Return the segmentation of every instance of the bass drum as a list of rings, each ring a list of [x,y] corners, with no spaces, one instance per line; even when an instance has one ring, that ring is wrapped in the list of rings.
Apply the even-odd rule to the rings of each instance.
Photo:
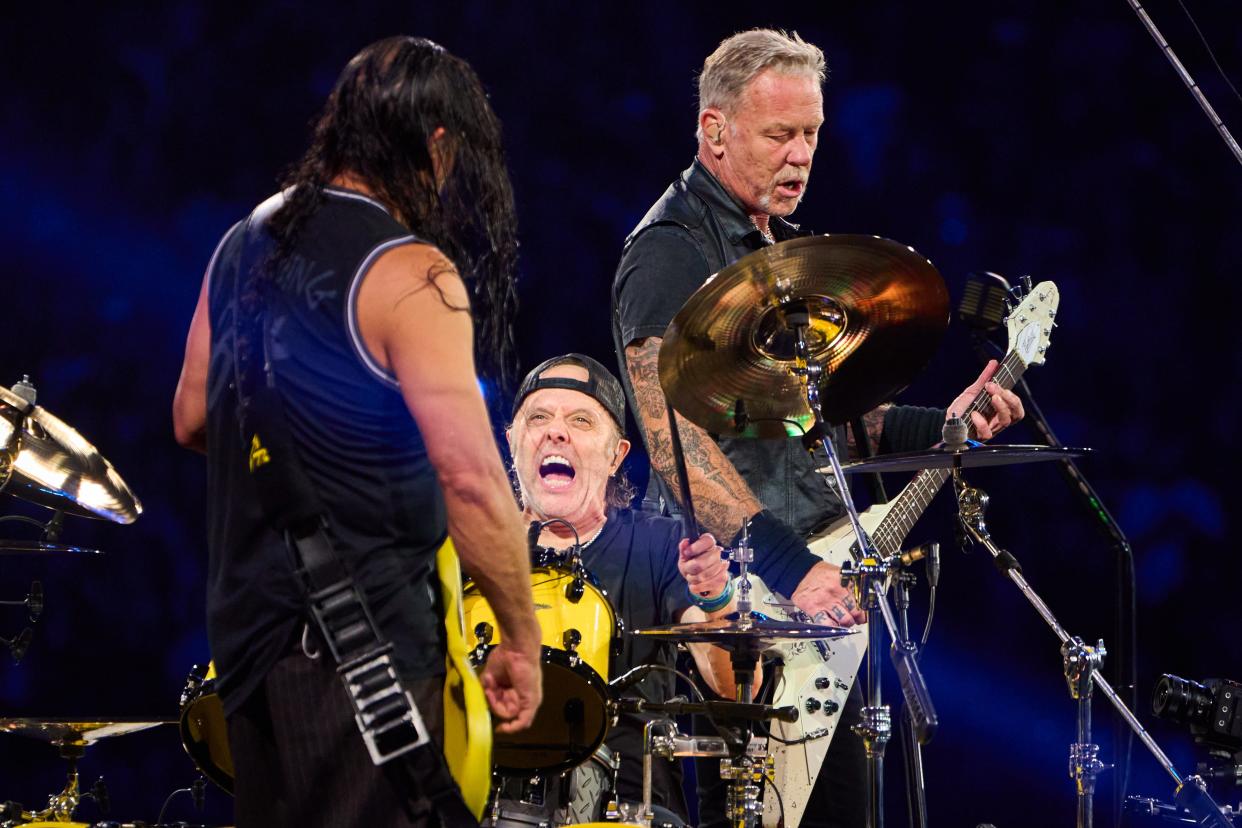
[[[542,679],[544,698],[530,729],[514,734],[495,733],[492,758],[499,773],[522,775],[559,773],[587,761],[602,743],[609,725],[607,682],[615,643],[619,641],[616,615],[605,594],[588,574],[576,577],[570,569],[562,566],[537,566],[530,572],[536,615],[542,631]],[[476,650],[479,663],[499,640],[495,616],[476,584],[469,579],[464,586],[463,606],[467,628],[473,631],[480,645]]]
[[[205,671],[201,666],[195,666],[191,671],[181,695],[180,731],[183,747],[199,770],[210,780],[232,796],[233,790],[234,768],[228,741],[227,726],[220,698],[215,692],[215,664],[210,662]]]

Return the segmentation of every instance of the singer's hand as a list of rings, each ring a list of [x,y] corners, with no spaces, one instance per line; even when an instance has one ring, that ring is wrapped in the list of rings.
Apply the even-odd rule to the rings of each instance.
[[[991,380],[998,368],[997,360],[990,360],[978,378],[951,402],[946,412],[947,417],[954,414],[961,416],[980,394],[985,392],[990,396],[992,411],[992,415],[988,418],[978,411],[971,412],[971,421],[974,426],[976,438],[982,441],[990,440],[1011,424],[1021,421],[1025,415],[1021,400],[1014,392],[1003,388]]]
[[[683,537],[679,544],[678,568],[691,592],[704,598],[710,598],[720,595],[726,587],[729,579],[728,564],[721,556],[722,549],[711,534],[704,533],[693,544]]]
[[[814,622],[833,626],[850,627],[857,623],[865,623],[867,619],[866,613],[859,606],[851,589],[842,584],[839,567],[822,561],[813,566],[803,578],[791,597],[794,604],[812,618]]]

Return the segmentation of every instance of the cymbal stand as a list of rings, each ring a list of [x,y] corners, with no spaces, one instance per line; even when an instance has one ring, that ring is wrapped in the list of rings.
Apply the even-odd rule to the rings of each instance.
[[[1078,702],[1077,741],[1070,748],[1070,776],[1074,780],[1077,797],[1077,827],[1091,827],[1095,777],[1109,766],[1099,761],[1097,745],[1091,743],[1091,699],[1093,687],[1098,687],[1142,742],[1176,783],[1175,800],[1180,806],[1188,809],[1199,825],[1215,828],[1231,828],[1232,824],[1211,798],[1202,779],[1196,775],[1182,777],[1162,750],[1098,670],[1105,653],[1102,640],[1093,648],[1066,631],[1046,604],[1023,577],[1020,565],[1014,556],[994,543],[986,526],[985,513],[989,498],[986,493],[967,484],[958,468],[954,468],[953,475],[961,525],[967,536],[990,553],[998,570],[1012,581],[1061,642],[1064,672],[1071,695]]]
[[[867,786],[866,825],[870,828],[882,828],[884,821],[883,755],[891,732],[891,712],[882,700],[880,655],[885,628],[893,642],[892,655],[908,705],[915,718],[915,727],[922,743],[929,740],[937,724],[927,688],[917,664],[913,644],[902,636],[886,594],[893,559],[882,559],[862,525],[834,444],[830,428],[823,421],[818,395],[825,367],[811,356],[807,335],[811,317],[804,302],[781,301],[785,322],[796,334],[794,374],[802,381],[807,400],[831,467],[837,490],[856,539],[853,566],[842,566],[841,582],[853,585],[860,604],[871,614],[879,613],[885,625],[868,624],[866,703],[861,712],[861,723],[851,728],[863,741],[867,759],[866,774]],[[777,296],[789,296],[789,285],[777,280]]]

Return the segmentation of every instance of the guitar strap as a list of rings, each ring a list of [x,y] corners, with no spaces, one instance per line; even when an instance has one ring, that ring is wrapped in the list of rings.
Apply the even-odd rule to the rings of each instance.
[[[234,340],[234,365],[240,430],[248,455],[248,466],[266,522],[283,534],[307,593],[308,610],[330,652],[348,694],[363,741],[376,767],[394,763],[402,767],[412,789],[429,800],[446,826],[478,826],[478,821],[470,811],[427,728],[411,693],[402,684],[392,659],[393,646],[378,629],[363,592],[327,534],[327,514],[304,469],[289,428],[283,399],[276,387],[267,320],[258,278],[241,279],[250,269],[238,267],[234,287],[237,323]]]

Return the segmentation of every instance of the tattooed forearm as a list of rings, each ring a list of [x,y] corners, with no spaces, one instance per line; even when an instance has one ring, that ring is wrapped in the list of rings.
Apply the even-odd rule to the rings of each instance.
[[[678,429],[686,462],[691,493],[697,518],[702,525],[724,543],[732,538],[747,519],[761,510],[762,506],[733,466],[706,432],[677,415]],[[661,338],[648,338],[632,344],[624,352],[637,410],[635,414],[653,467],[674,492],[680,492],[668,425],[668,413],[658,374],[658,356]]]
[[[868,439],[869,454],[874,455],[878,450],[883,431],[884,418],[888,409],[892,407],[892,403],[885,403],[863,415],[863,423]],[[858,449],[857,440],[852,424],[848,431],[849,436],[848,445],[850,459],[858,459],[862,456]]]

